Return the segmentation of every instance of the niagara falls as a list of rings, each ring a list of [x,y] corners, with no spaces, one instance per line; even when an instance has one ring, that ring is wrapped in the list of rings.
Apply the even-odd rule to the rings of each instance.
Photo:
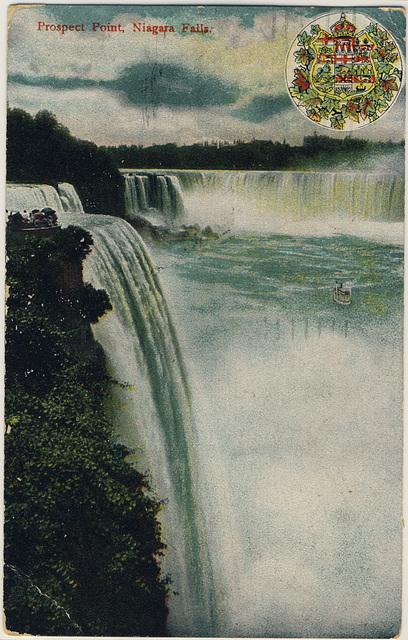
[[[7,101],[5,119],[4,309],[3,634],[29,637],[388,639],[406,636],[405,602],[404,399],[404,325],[406,166],[406,12],[390,0],[376,6],[166,4],[37,4],[29,0],[7,10]]]
[[[348,622],[347,635],[364,637],[391,617],[390,607],[380,607],[384,588],[399,590],[397,577],[391,573],[384,584],[383,565],[398,566],[400,550],[398,460],[400,453],[401,394],[399,388],[402,312],[402,248],[401,239],[402,181],[389,176],[358,177],[298,174],[170,173],[125,171],[129,219],[137,212],[171,226],[185,221],[215,224],[214,214],[204,219],[211,202],[218,201],[219,238],[202,243],[192,240],[157,243],[148,247],[129,223],[117,218],[86,214],[71,184],[58,187],[12,185],[8,186],[8,207],[12,210],[52,204],[64,225],[75,224],[91,232],[95,247],[85,262],[84,280],[107,291],[114,309],[94,326],[94,335],[105,351],[109,370],[126,387],[113,390],[109,403],[118,439],[129,447],[140,469],[150,474],[155,492],[167,501],[161,518],[167,550],[164,565],[173,582],[169,602],[169,631],[176,636],[297,636],[306,628],[310,636],[332,635],[356,597],[362,598],[360,583],[365,584],[359,617]],[[335,306],[330,293],[335,278],[352,282],[353,299],[349,309]],[[308,214],[311,196],[323,204],[314,209],[314,225],[321,224],[326,234],[313,235]],[[366,223],[377,224],[387,242],[373,239]],[[381,209],[368,209],[374,191],[381,193]],[[356,236],[338,233],[345,219],[349,222]],[[347,191],[347,206],[336,216],[343,191]],[[288,232],[294,220],[298,223],[296,236]],[[282,215],[269,213],[272,201]],[[230,193],[230,201],[216,192]]]

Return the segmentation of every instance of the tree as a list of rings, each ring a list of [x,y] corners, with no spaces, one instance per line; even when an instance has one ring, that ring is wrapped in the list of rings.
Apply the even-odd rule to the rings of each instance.
[[[43,183],[55,186],[60,182],[71,182],[76,189],[87,212],[125,216],[124,191],[126,183],[108,154],[93,143],[77,139],[70,134],[69,130],[58,122],[54,115],[47,111],[40,111],[34,118],[20,109],[8,109],[7,116],[7,180],[15,182]]]
[[[91,250],[92,238],[86,231],[72,227],[56,233],[53,237],[41,239],[10,233],[7,239],[7,281],[9,288],[6,336],[6,387],[4,581],[6,625],[10,631],[35,635],[62,635],[157,636],[166,634],[167,605],[167,581],[161,573],[160,562],[164,549],[157,516],[162,504],[151,493],[147,479],[126,462],[129,451],[115,441],[113,430],[104,412],[104,402],[112,382],[106,372],[103,350],[93,338],[89,325],[111,308],[107,294],[81,282],[82,259]],[[60,277],[64,269],[77,274],[73,282]]]

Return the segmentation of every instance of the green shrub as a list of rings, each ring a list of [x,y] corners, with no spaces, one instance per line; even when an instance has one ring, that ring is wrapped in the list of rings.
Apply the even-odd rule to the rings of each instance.
[[[81,261],[91,248],[92,238],[81,229],[69,228],[45,239],[9,235],[7,239],[7,281],[9,289],[6,336],[6,387],[4,579],[6,626],[11,631],[36,635],[158,636],[166,634],[167,605],[167,581],[161,573],[160,560],[164,551],[157,514],[162,505],[151,493],[147,479],[125,461],[130,451],[117,443],[103,407],[111,382],[106,372],[103,350],[93,339],[89,325],[111,308],[107,294],[77,280],[64,291],[61,286],[60,270],[81,267]]]

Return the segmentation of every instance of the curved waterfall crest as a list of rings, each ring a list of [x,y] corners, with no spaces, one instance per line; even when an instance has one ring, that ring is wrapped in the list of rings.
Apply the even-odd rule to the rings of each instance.
[[[63,213],[64,209],[59,194],[55,188],[49,185],[19,184],[8,183],[6,192],[7,208],[8,211],[19,211],[21,213],[35,209],[42,209],[46,207],[50,207],[54,209],[57,214]]]
[[[261,230],[265,232],[280,232],[293,222],[309,224],[314,220],[350,222],[355,221],[402,222],[404,214],[404,176],[391,173],[337,172],[268,171],[128,170],[122,170],[126,183],[126,198],[129,216],[143,215],[152,207],[157,209],[168,223],[176,219],[183,219],[189,223],[209,224],[223,227],[232,226],[236,230]]]
[[[35,209],[42,209],[46,207],[53,208],[58,215],[65,212],[76,213],[84,213],[83,207],[80,199],[73,185],[66,183],[58,183],[58,190],[54,187],[50,185],[26,184],[21,184],[7,183],[7,211],[19,211],[21,213]]]
[[[403,178],[389,174],[130,170],[124,172],[129,219],[150,215],[171,226],[177,219],[244,231],[253,229],[266,233],[238,234],[207,245],[167,244],[151,250],[168,264],[183,249],[183,275],[166,268],[159,277],[146,245],[132,225],[117,217],[84,213],[73,185],[59,184],[59,191],[48,185],[7,185],[7,208],[21,211],[49,206],[56,210],[61,226],[75,224],[90,231],[95,244],[84,264],[84,279],[107,291],[114,309],[93,326],[95,338],[101,343],[112,378],[125,384],[113,386],[108,407],[117,438],[132,452],[129,462],[150,476],[152,490],[166,503],[160,515],[166,551],[162,566],[164,575],[171,575],[168,630],[172,636],[276,637],[270,632],[301,637],[305,619],[311,619],[321,638],[331,636],[330,613],[343,594],[335,566],[327,567],[325,546],[314,546],[315,519],[301,530],[295,544],[286,548],[287,513],[293,490],[301,495],[306,475],[296,473],[298,462],[310,471],[308,460],[301,455],[303,442],[310,446],[308,424],[319,452],[321,431],[323,451],[333,436],[332,424],[341,424],[334,441],[341,452],[352,436],[360,447],[357,429],[350,430],[348,416],[359,425],[371,457],[372,424],[384,405],[380,395],[361,412],[361,395],[354,393],[353,379],[367,377],[367,389],[378,389],[377,375],[387,378],[390,370],[380,363],[396,362],[392,344],[384,338],[385,312],[395,304],[394,289],[385,278],[380,289],[376,280],[385,259],[392,274],[401,248],[379,245],[399,237],[404,207]],[[353,324],[346,319],[344,325],[325,297],[325,277],[332,279],[334,268],[359,275],[355,289],[368,303],[349,307],[357,314]],[[310,593],[309,573],[301,577],[296,568],[306,557],[318,579],[319,608],[313,602],[304,604],[302,593]],[[340,416],[333,402],[327,419],[326,380],[339,399],[353,397]],[[188,347],[180,346],[166,287],[178,294],[172,300]],[[359,542],[366,512],[360,509],[352,558],[361,559]],[[381,581],[383,556],[380,541],[366,563],[378,562]],[[391,440],[382,416],[377,426],[385,448]],[[392,414],[401,410],[392,382],[389,400]],[[314,497],[322,476],[312,470],[309,488]],[[382,297],[370,299],[370,287],[384,296],[384,320],[378,310]],[[379,344],[381,358],[376,375],[369,375]],[[378,243],[365,255],[373,229],[378,231]],[[316,427],[315,397],[319,399],[321,420]],[[296,606],[299,611],[299,626],[290,627]],[[316,397],[308,392],[316,371]],[[286,557],[294,577],[286,583]],[[308,308],[318,318],[316,326],[309,323]],[[374,467],[366,487],[380,476]],[[186,369],[183,352],[193,354]],[[299,507],[293,502],[293,519],[297,521]],[[334,362],[331,353],[347,354]],[[355,462],[348,469],[353,482]],[[356,328],[362,322],[364,331],[361,337]],[[339,463],[338,476],[342,478],[344,465]],[[342,233],[352,237],[322,237]],[[355,576],[353,567],[347,568],[349,578]],[[315,232],[312,239],[306,237],[308,228]],[[285,620],[289,601],[291,621]],[[331,485],[326,496],[332,505]],[[287,469],[295,470],[289,483]],[[299,355],[307,365],[299,368]],[[263,285],[252,299],[257,284]],[[203,305],[206,292],[212,293]]]

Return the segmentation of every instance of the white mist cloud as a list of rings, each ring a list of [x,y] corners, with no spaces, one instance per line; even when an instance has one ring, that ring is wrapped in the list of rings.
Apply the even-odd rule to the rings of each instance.
[[[395,426],[401,424],[399,403],[396,397],[401,372],[392,347],[372,344],[354,334],[348,337],[323,330],[319,338],[316,333],[303,340],[300,335],[292,343],[288,336],[273,347],[267,338],[245,335],[245,345],[240,341],[237,328],[223,348],[217,348],[219,365],[205,385],[213,400],[214,424],[219,425],[219,437],[225,452],[224,463],[236,512],[236,521],[225,534],[240,538],[240,562],[246,570],[229,585],[227,635],[281,637],[380,637],[398,621],[401,562],[400,496],[401,492],[401,431]]]

